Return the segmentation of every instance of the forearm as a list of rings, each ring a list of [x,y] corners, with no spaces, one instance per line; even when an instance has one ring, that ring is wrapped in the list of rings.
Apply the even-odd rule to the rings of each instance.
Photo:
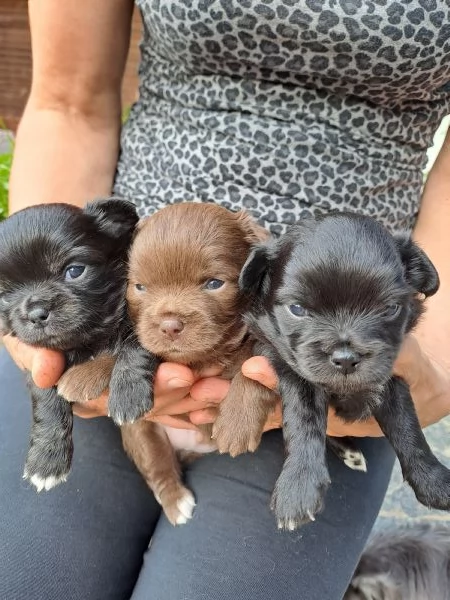
[[[17,136],[10,186],[10,213],[32,204],[55,202],[65,202],[83,206],[87,200],[111,193],[119,146],[121,103],[121,85],[129,44],[133,6],[133,0],[34,0],[28,3],[33,57],[33,72],[31,94]]]
[[[81,206],[91,199],[110,194],[112,187],[119,147],[120,123],[120,106],[108,116],[85,115],[62,108],[35,107],[31,99],[18,129],[10,183],[10,213],[33,204],[56,202],[65,202]]]
[[[419,218],[413,236],[429,256],[439,273],[441,285],[437,294],[426,301],[427,310],[416,331],[418,339],[426,352],[444,366],[450,369],[450,313],[448,309],[450,300],[450,151],[450,135],[448,133],[443,147],[429,176],[424,190]]]

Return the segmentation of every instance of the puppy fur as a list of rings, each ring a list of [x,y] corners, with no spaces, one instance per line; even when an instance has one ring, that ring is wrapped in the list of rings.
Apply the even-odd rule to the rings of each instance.
[[[343,600],[450,600],[450,530],[448,526],[440,525],[435,526],[425,522],[377,533],[368,544],[361,558],[350,585]]]
[[[130,315],[135,327],[136,337],[131,336],[118,358],[110,384],[110,402],[123,396],[132,397],[135,405],[151,407],[152,383],[158,361],[180,362],[197,371],[212,365],[219,365],[224,369],[223,376],[232,380],[230,390],[222,404],[212,432],[214,444],[211,440],[211,429],[206,428],[203,440],[204,450],[226,452],[232,455],[255,450],[259,443],[267,416],[273,408],[276,397],[272,392],[241,374],[240,368],[245,359],[252,355],[254,340],[250,338],[241,316],[245,306],[238,284],[239,275],[253,244],[267,238],[267,233],[243,212],[233,213],[214,204],[183,203],[168,206],[140,224],[130,252],[127,297]],[[139,421],[122,428],[124,446],[162,506],[170,522],[174,524],[185,523],[192,514],[195,502],[191,492],[181,483],[179,461],[165,429],[150,421]]]
[[[277,372],[283,405],[284,433],[287,456],[272,497],[272,506],[280,526],[292,529],[309,520],[321,509],[325,493],[330,482],[325,456],[327,408],[331,404],[342,419],[349,422],[374,416],[396,452],[406,480],[412,487],[419,501],[429,507],[446,510],[450,509],[450,473],[434,456],[422,433],[407,385],[400,378],[391,376],[393,364],[405,335],[415,326],[423,309],[423,298],[435,294],[439,285],[438,274],[427,257],[410,238],[403,235],[392,236],[374,219],[351,214],[336,214],[316,219],[307,219],[294,226],[282,239],[263,244],[253,250],[242,271],[240,281],[241,288],[254,302],[244,318],[261,345],[255,350],[267,356]]]
[[[133,204],[117,199],[108,199],[89,203],[84,210],[65,204],[50,204],[31,207],[12,215],[0,225],[0,325],[2,334],[8,333],[33,346],[63,351],[68,369],[59,384],[59,388],[40,389],[34,383],[30,374],[26,374],[32,400],[32,424],[30,445],[23,476],[39,490],[48,490],[67,478],[71,464],[73,449],[71,404],[65,400],[85,400],[99,395],[107,385],[112,368],[113,357],[120,339],[120,325],[126,314],[125,292],[126,286],[126,255],[138,217]],[[101,380],[95,375],[100,370],[106,375]]]

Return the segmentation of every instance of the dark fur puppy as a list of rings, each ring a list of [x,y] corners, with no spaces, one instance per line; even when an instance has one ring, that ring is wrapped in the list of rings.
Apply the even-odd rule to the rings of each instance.
[[[350,585],[343,600],[450,600],[450,528],[443,525],[434,526],[428,523],[419,523],[415,525],[377,533],[370,541],[361,558]]]
[[[292,529],[312,518],[321,509],[324,495],[330,481],[325,456],[327,408],[331,404],[342,419],[352,421],[374,416],[396,452],[405,478],[413,489],[419,501],[427,506],[440,509],[450,509],[450,473],[434,456],[422,433],[408,388],[400,378],[391,376],[393,364],[405,335],[414,327],[423,309],[423,298],[436,293],[439,283],[437,273],[426,255],[405,235],[392,236],[373,219],[349,214],[341,214],[306,220],[295,226],[278,242],[261,245],[253,251],[241,273],[241,288],[255,300],[245,318],[251,329],[261,342],[259,350],[267,356],[277,372],[283,404],[284,431],[287,457],[273,494],[272,505],[280,526]]]
[[[112,366],[111,356],[103,353],[114,353],[120,334],[120,324],[126,313],[125,297],[126,277],[126,254],[138,219],[133,204],[116,199],[91,202],[84,210],[64,204],[52,204],[30,207],[12,215],[0,225],[0,326],[3,334],[10,333],[29,345],[64,351],[67,367],[90,360],[80,372],[81,365],[68,370],[61,380],[59,389],[40,389],[34,385],[31,375],[27,376],[32,398],[33,416],[30,445],[24,475],[39,490],[48,490],[66,479],[70,469],[73,449],[72,438],[72,407],[62,396],[70,398],[70,387],[76,386],[78,395],[85,399],[98,395],[107,385]],[[96,377],[99,370],[107,374],[102,380]]]
[[[179,463],[175,450],[208,451],[219,450],[233,455],[255,450],[259,443],[266,418],[277,399],[272,392],[242,375],[240,368],[245,359],[252,355],[254,340],[249,337],[241,316],[245,305],[238,284],[239,275],[253,244],[267,237],[267,233],[243,213],[233,213],[214,204],[180,203],[163,209],[140,224],[130,252],[129,263],[129,282],[127,296],[131,317],[135,326],[136,338],[130,337],[119,355],[110,384],[110,402],[114,403],[124,396],[130,398],[138,411],[151,408],[153,379],[159,360],[185,364],[198,371],[211,365],[220,365],[224,368],[223,376],[232,380],[228,395],[221,404],[213,432],[214,442],[211,442],[211,428],[202,440],[192,440],[196,432],[168,429],[146,420],[122,427],[123,444],[173,524],[185,523],[191,516],[195,503],[191,492],[181,483]],[[128,411],[126,418],[135,416]]]

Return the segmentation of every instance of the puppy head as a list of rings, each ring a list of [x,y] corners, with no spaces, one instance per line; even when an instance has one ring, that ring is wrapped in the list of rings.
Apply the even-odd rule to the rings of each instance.
[[[0,327],[3,333],[11,333],[28,344],[64,350],[72,349],[87,344],[102,331],[116,325],[120,304],[124,302],[124,284],[126,273],[124,259],[138,218],[132,204],[118,199],[108,199],[89,203],[84,210],[65,204],[52,204],[30,207],[12,215],[0,225]]]
[[[209,362],[220,358],[223,345],[241,327],[242,299],[238,285],[239,273],[250,251],[251,245],[267,237],[267,233],[244,213],[233,213],[215,204],[181,203],[166,207],[141,223],[130,251],[129,266],[129,282],[127,298],[131,315],[136,324],[137,332],[142,345],[165,360],[189,364]]]
[[[436,292],[439,284],[437,273],[428,258],[410,239],[403,236],[393,237],[372,218],[340,213],[315,220],[309,219],[294,227],[278,243],[261,245],[253,250],[241,274],[240,285],[244,292],[257,298],[248,320],[250,327],[271,343],[294,370],[306,379],[337,393],[354,392],[375,387],[384,383],[390,377],[392,366],[404,336],[416,323],[422,308],[422,295],[428,296]]]

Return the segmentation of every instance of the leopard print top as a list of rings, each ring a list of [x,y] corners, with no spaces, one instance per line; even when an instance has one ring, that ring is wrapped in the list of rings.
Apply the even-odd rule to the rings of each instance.
[[[437,0],[260,0],[136,0],[144,21],[142,48],[140,96],[123,131],[121,155],[116,176],[115,193],[135,199],[141,215],[149,214],[164,205],[180,201],[214,201],[232,209],[246,208],[276,235],[306,212],[352,209],[376,217],[392,229],[411,229],[418,213],[426,151],[443,116],[450,112],[450,2]]]

